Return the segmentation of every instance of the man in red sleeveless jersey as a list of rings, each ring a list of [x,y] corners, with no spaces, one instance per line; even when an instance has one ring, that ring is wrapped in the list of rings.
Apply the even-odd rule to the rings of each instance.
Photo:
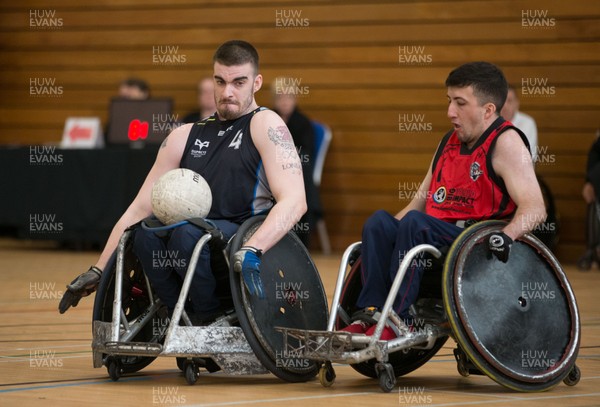
[[[365,223],[362,234],[362,289],[356,305],[363,310],[355,313],[353,323],[343,330],[351,332],[373,334],[378,314],[384,304],[402,258],[414,246],[425,243],[440,248],[449,246],[468,224],[487,219],[503,219],[509,222],[502,232],[487,237],[489,250],[500,261],[507,263],[512,242],[525,233],[533,230],[546,216],[542,194],[534,172],[534,168],[525,135],[498,114],[507,98],[508,84],[502,72],[496,65],[485,62],[475,62],[465,64],[453,70],[446,80],[448,104],[447,114],[453,127],[442,139],[417,193],[407,206],[394,216],[382,210],[375,212]],[[408,268],[393,308],[408,326],[413,322],[409,309],[416,299],[426,264],[415,262]],[[391,339],[396,335],[387,325],[381,339]]]

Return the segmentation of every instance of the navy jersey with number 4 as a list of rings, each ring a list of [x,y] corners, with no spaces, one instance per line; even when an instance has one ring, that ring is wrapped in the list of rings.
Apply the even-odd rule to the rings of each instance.
[[[180,168],[186,168],[194,171],[201,175],[210,186],[213,200],[207,219],[226,219],[240,224],[249,217],[270,209],[275,202],[270,191],[260,155],[253,142],[250,132],[250,123],[254,115],[266,108],[260,107],[253,111],[236,119],[222,121],[217,118],[216,114],[194,124],[191,129],[180,164]]]

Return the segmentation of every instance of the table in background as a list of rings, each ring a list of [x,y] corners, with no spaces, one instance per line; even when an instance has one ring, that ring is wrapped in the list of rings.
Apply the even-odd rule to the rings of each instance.
[[[122,148],[112,148],[93,150],[65,150],[49,146],[30,146],[32,147],[0,148],[0,168],[2,176],[0,180],[0,232],[5,235],[29,239],[49,239],[76,245],[78,247],[104,243],[114,225],[136,195],[156,157],[157,147],[147,147],[142,149]]]

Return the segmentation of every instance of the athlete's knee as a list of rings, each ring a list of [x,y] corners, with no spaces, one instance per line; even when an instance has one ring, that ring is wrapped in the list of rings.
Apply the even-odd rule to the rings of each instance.
[[[405,229],[403,228],[407,228],[411,229],[416,226],[422,224],[427,215],[420,211],[416,210],[410,210],[404,215],[400,221],[399,227]]]
[[[173,249],[177,249],[187,251],[191,251],[194,247],[203,234],[204,232],[196,226],[190,224],[186,224],[178,227],[173,230],[169,239],[169,248]]]
[[[379,230],[386,227],[391,223],[395,222],[395,218],[390,214],[384,210],[378,210],[372,214],[366,221],[363,227],[366,232],[373,230]]]
[[[156,234],[151,231],[145,229],[139,226],[135,231],[133,239],[133,248],[135,253],[139,256],[149,253],[154,250],[160,243],[160,238],[157,237]]]

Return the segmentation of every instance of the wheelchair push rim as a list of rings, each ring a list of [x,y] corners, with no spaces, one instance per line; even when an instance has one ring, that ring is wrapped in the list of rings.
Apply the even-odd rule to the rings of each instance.
[[[284,337],[275,327],[285,327],[314,330],[325,330],[328,318],[328,303],[319,274],[311,258],[299,239],[293,232],[288,232],[277,244],[263,254],[261,265],[261,278],[264,285],[266,298],[262,299],[249,295],[244,285],[242,275],[233,270],[233,262],[230,261],[230,281],[233,301],[239,323],[250,346],[261,363],[276,376],[288,382],[304,382],[316,376],[320,367],[319,363],[289,353],[284,347]],[[261,225],[266,216],[257,216],[243,223],[231,242],[230,259]]]
[[[141,264],[132,251],[132,238],[125,246],[122,300],[124,316],[130,320],[145,312],[149,306],[152,293],[149,293],[150,287],[143,272]],[[93,321],[112,322],[116,269],[116,261],[117,257],[115,251],[110,258],[100,280],[93,305]],[[134,373],[146,367],[157,358],[150,356],[123,356],[112,356],[113,361],[117,361],[121,374]],[[139,342],[162,342],[166,328],[164,320],[160,320],[157,315],[152,323],[148,324],[131,340]],[[161,327],[160,334],[156,336],[157,326]],[[103,360],[108,355],[103,354]]]
[[[544,391],[556,385],[566,377],[574,366],[580,342],[580,321],[575,297],[568,281],[559,263],[547,247],[533,235],[527,234],[515,241],[512,246],[508,263],[503,263],[488,253],[486,237],[491,233],[500,231],[507,223],[500,221],[484,221],[464,231],[454,242],[445,261],[443,275],[443,297],[447,315],[456,341],[476,367],[497,383],[517,391]]]

